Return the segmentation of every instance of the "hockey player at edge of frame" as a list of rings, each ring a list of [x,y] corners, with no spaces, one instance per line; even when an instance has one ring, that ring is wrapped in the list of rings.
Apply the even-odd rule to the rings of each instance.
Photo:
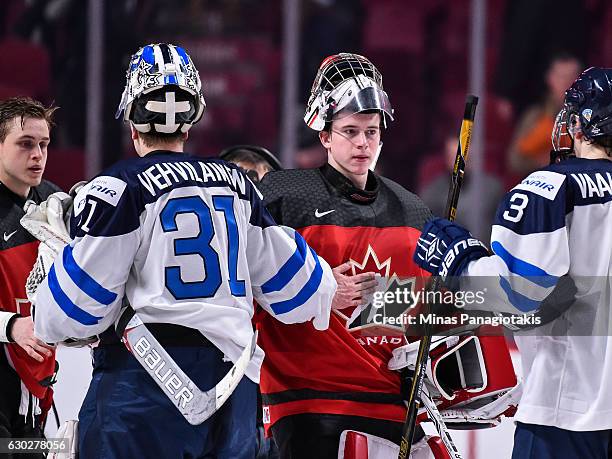
[[[325,58],[316,74],[304,119],[307,125],[318,133],[319,139],[328,156],[328,162],[318,169],[270,171],[258,186],[264,197],[267,208],[278,223],[296,228],[314,249],[334,267],[339,292],[345,293],[346,307],[331,315],[329,330],[317,331],[308,324],[285,325],[276,323],[264,313],[257,321],[260,342],[266,353],[261,383],[266,431],[276,440],[282,457],[333,459],[344,453],[346,459],[385,457],[398,454],[402,428],[406,413],[404,398],[408,396],[409,365],[414,363],[418,341],[406,345],[403,328],[368,322],[360,311],[370,307],[372,289],[381,292],[410,287],[428,274],[411,260],[423,224],[431,217],[431,213],[418,197],[394,182],[371,171],[380,153],[382,132],[393,119],[393,111],[379,71],[366,57],[350,53],[341,53]],[[453,386],[444,406],[449,407],[449,399],[466,401],[469,396],[479,396],[481,405],[490,387],[481,387],[470,395],[465,389]],[[499,387],[498,394],[516,384],[506,345],[502,337],[491,337],[491,341],[501,340],[500,361],[510,364],[508,385]],[[349,430],[367,436],[367,447],[357,453],[348,446]],[[453,350],[442,343],[449,361],[456,358]],[[399,358],[408,345],[413,360]],[[428,447],[424,440],[419,446]]]
[[[0,438],[44,438],[45,419],[52,405],[53,389],[57,367],[54,348],[35,338],[29,303],[25,290],[25,280],[36,258],[39,242],[18,225],[24,214],[23,207],[27,200],[40,203],[59,189],[56,185],[42,178],[48,158],[47,151],[50,142],[54,113],[57,107],[46,107],[39,102],[25,97],[15,97],[0,101],[0,227],[3,233],[0,245]],[[27,459],[40,456],[33,453],[20,457]]]
[[[214,416],[198,425],[190,425],[127,348],[119,344],[114,329],[124,294],[134,310],[173,359],[202,391],[209,389],[225,376],[254,336],[252,324],[253,298],[272,316],[285,323],[311,322],[317,330],[327,328],[336,285],[330,266],[318,256],[294,230],[276,225],[266,210],[256,188],[242,170],[221,160],[196,157],[183,151],[190,127],[201,119],[205,106],[199,74],[188,54],[182,47],[162,43],[144,46],[133,55],[127,72],[127,82],[118,111],[129,124],[137,157],[117,163],[93,179],[76,195],[70,220],[71,242],[65,246],[35,294],[35,332],[42,340],[54,342],[100,334],[100,343],[93,351],[93,378],[79,414],[79,453],[83,458],[182,457],[253,458],[256,450],[256,390],[263,353],[258,347],[236,389]],[[158,365],[155,374],[179,394],[181,380],[170,375],[154,355],[147,362]]]
[[[448,281],[451,276],[457,276],[452,283],[464,290],[487,288],[486,305],[497,312],[516,315],[541,314],[551,292],[558,297],[554,304],[567,304],[566,308],[544,326],[514,334],[521,356],[525,381],[523,393],[516,416],[513,459],[552,457],[557,458],[608,458],[612,428],[612,394],[609,383],[612,372],[612,338],[610,334],[610,276],[612,272],[612,239],[605,233],[612,225],[612,69],[592,67],[584,71],[565,93],[564,106],[557,117],[552,134],[553,148],[550,165],[531,174],[508,193],[498,208],[491,236],[493,255],[489,254],[465,229],[446,220],[435,219],[425,226],[414,260],[422,267]],[[566,285],[558,295],[559,285]],[[427,250],[434,245],[440,250]]]

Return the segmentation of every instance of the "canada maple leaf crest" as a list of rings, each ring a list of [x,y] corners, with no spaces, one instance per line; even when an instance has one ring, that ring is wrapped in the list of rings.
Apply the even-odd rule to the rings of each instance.
[[[346,309],[334,312],[344,320],[347,329],[354,333],[362,335],[390,335],[403,334],[404,328],[401,324],[395,325],[381,323],[382,317],[399,317],[413,306],[413,297],[410,293],[414,291],[415,277],[402,278],[391,269],[392,263],[391,256],[384,260],[380,260],[373,248],[369,244],[361,262],[350,258],[349,263],[352,275],[368,272],[374,272],[378,281],[375,294],[371,295],[364,304],[354,309]],[[400,292],[399,298],[394,294],[394,299],[390,301],[375,301],[375,297],[384,300],[386,292]],[[407,293],[402,295],[403,291]]]

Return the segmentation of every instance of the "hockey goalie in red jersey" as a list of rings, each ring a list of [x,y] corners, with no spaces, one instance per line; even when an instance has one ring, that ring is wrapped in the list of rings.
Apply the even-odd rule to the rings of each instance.
[[[259,316],[260,344],[266,353],[261,380],[265,425],[275,438],[282,458],[337,458],[343,431],[354,430],[372,435],[384,442],[399,443],[406,411],[404,400],[408,392],[401,372],[390,369],[394,350],[407,344],[402,325],[381,322],[382,317],[398,317],[413,304],[403,298],[382,304],[384,293],[416,291],[427,274],[411,261],[423,225],[431,216],[431,212],[419,198],[396,183],[371,171],[380,153],[381,133],[393,119],[393,111],[378,70],[366,57],[342,52],[324,60],[315,78],[304,119],[309,127],[319,132],[319,138],[328,155],[327,164],[315,169],[278,171],[267,174],[259,186],[268,209],[277,223],[297,229],[313,249],[332,266],[339,287],[334,301],[345,301],[344,309],[336,303],[328,331],[318,331],[308,324],[277,325],[264,314]]]
[[[305,117],[308,126],[319,132],[319,138],[328,155],[328,162],[322,168],[273,172],[267,174],[259,187],[267,207],[277,223],[297,229],[320,256],[333,266],[339,286],[347,288],[346,307],[331,317],[329,330],[322,333],[305,326],[278,327],[263,315],[259,324],[261,345],[266,352],[261,383],[264,406],[264,420],[271,429],[283,457],[337,457],[340,434],[345,429],[359,430],[398,442],[405,413],[399,373],[386,368],[394,348],[406,344],[401,327],[387,328],[366,319],[370,315],[372,292],[427,275],[410,259],[422,226],[432,214],[418,197],[397,184],[370,171],[380,150],[381,132],[393,118],[393,110],[382,85],[382,75],[370,61],[359,55],[344,53],[329,57],[323,62],[315,79]]]

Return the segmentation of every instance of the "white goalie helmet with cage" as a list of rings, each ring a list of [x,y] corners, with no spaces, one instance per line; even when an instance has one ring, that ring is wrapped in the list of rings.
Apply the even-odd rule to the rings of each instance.
[[[328,57],[321,63],[313,84],[305,113],[304,120],[309,127],[316,131],[323,131],[329,122],[358,113],[373,110],[380,111],[382,124],[386,127],[387,119],[393,120],[393,111],[387,94],[383,88],[382,76],[378,69],[365,57],[357,54],[349,53],[340,53]]]
[[[126,75],[126,85],[116,113],[116,118],[123,116],[124,121],[130,121],[137,131],[144,133],[153,132],[171,134],[178,132],[186,132],[201,119],[205,106],[199,74],[191,58],[183,48],[171,44],[161,43],[147,45],[139,49],[132,57]]]

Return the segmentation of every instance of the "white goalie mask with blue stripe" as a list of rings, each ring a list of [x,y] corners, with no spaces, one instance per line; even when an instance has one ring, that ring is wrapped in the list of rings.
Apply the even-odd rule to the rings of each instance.
[[[139,49],[132,57],[126,75],[126,85],[115,118],[123,116],[123,120],[130,121],[139,132],[154,132],[168,134],[179,132],[186,132],[201,119],[205,106],[199,74],[190,57],[183,48],[170,44],[149,44]]]

